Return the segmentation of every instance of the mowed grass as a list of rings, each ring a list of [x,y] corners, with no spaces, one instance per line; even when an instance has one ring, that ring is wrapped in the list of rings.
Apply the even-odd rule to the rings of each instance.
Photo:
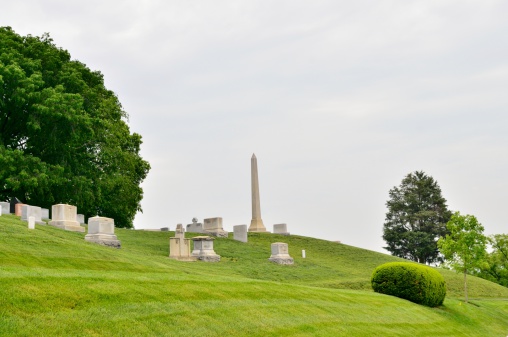
[[[27,225],[11,215],[2,215],[0,219],[0,335],[22,336],[333,336],[508,336],[508,289],[484,280],[469,277],[471,304],[462,303],[462,276],[446,270],[440,270],[447,282],[449,289],[444,305],[438,308],[427,308],[393,297],[374,293],[370,287],[370,275],[377,265],[399,259],[386,255],[341,244],[303,237],[266,234],[249,234],[249,243],[243,243],[228,239],[216,239],[215,250],[222,258],[220,263],[184,262],[168,259],[168,241],[173,232],[154,232],[117,229],[116,233],[122,242],[122,249],[118,250],[85,242],[83,233],[68,232],[49,226],[36,226],[35,230],[28,230]],[[279,266],[268,261],[271,242],[287,242],[296,263],[292,266]],[[307,258],[301,259],[301,248],[306,250]]]

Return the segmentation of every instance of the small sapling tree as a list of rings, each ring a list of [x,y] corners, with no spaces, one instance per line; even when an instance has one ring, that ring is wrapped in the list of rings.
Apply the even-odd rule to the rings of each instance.
[[[486,256],[487,237],[483,235],[484,227],[478,221],[475,216],[469,215],[461,215],[458,211],[452,215],[450,220],[447,224],[447,228],[449,232],[445,237],[438,240],[438,246],[440,251],[449,265],[457,272],[462,272],[464,275],[464,284],[465,302],[468,303],[467,280],[467,274],[479,269]]]

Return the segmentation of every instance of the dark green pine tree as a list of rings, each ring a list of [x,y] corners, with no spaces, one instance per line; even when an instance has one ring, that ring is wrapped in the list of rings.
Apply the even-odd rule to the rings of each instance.
[[[384,224],[383,237],[387,244],[386,248],[392,255],[421,263],[428,264],[442,261],[437,245],[438,239],[446,235],[447,231],[446,224],[450,219],[452,214],[447,208],[446,201],[442,196],[440,187],[434,179],[421,171],[415,171],[404,178],[399,186],[389,190],[390,199],[386,203],[388,210]]]

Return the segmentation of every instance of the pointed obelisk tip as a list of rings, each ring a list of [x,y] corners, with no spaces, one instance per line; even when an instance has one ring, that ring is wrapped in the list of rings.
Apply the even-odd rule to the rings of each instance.
[[[253,154],[251,158],[252,159],[256,159],[256,157],[254,153]]]

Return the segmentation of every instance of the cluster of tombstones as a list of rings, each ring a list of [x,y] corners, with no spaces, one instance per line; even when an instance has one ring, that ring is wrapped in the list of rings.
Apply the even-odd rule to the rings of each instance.
[[[20,216],[21,220],[28,222],[28,229],[35,229],[35,224],[46,225],[46,222],[42,219],[50,219],[49,214],[49,209],[45,209],[40,207],[24,204],[14,197],[10,202],[0,202],[0,215],[11,213]],[[114,233],[114,220],[106,217],[95,216],[88,219],[88,233],[85,237],[86,241],[103,245],[120,248],[121,244]],[[51,219],[48,224],[58,228],[70,231],[85,232],[85,227],[80,225],[85,223],[83,214],[77,214],[77,207],[66,204],[57,204],[52,206],[51,211]]]
[[[202,233],[210,234],[211,236],[197,236],[190,239],[185,239],[185,231],[182,224],[178,224],[175,231],[175,237],[170,237],[170,258],[182,261],[194,261],[199,260],[207,262],[216,262],[220,261],[220,256],[216,254],[213,248],[213,243],[214,239],[212,236],[219,237],[227,237],[228,233],[222,228],[222,218],[214,218],[204,219],[204,224],[198,223],[196,218],[192,218],[192,224],[187,225],[187,232]],[[289,254],[288,243],[276,242],[271,244],[271,255],[268,260],[278,264],[289,265],[293,264],[294,260]],[[234,231],[233,239],[242,242],[247,242],[248,238],[247,225],[238,225],[233,227]],[[288,235],[286,224],[274,225],[274,233]],[[191,241],[192,239],[194,248],[191,251]],[[169,228],[164,228],[160,230],[169,230]]]

